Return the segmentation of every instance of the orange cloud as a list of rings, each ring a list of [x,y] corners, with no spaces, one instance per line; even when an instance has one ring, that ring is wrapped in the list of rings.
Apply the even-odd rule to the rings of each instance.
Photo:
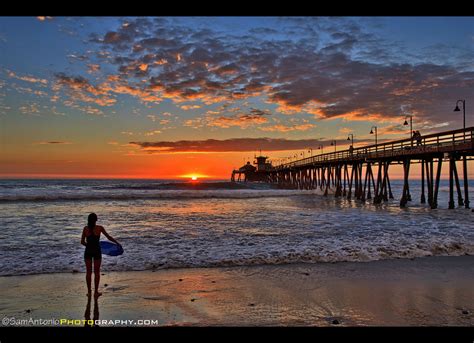
[[[344,134],[348,134],[353,132],[354,130],[355,129],[344,127],[342,129],[341,127],[338,131],[340,132],[338,133]]]
[[[36,78],[31,76],[20,76],[16,74],[12,71],[8,71],[8,75],[9,77],[18,79],[24,81],[32,83],[39,83],[45,85],[49,82],[45,79]]]
[[[90,74],[98,72],[100,69],[100,65],[98,64],[89,64],[87,65],[88,67],[88,73],[90,73]]]
[[[213,126],[223,128],[228,128],[233,126],[237,126],[242,128],[246,128],[251,125],[267,123],[268,119],[259,115],[244,114],[246,115],[241,115],[232,117],[228,117],[222,116],[215,118],[208,118],[207,126]]]
[[[306,131],[312,128],[316,127],[316,125],[307,123],[309,124],[304,124],[289,126],[287,126],[279,124],[271,126],[265,127],[260,127],[259,129],[263,131],[276,132],[281,132],[302,131]]]
[[[187,120],[182,124],[187,127],[191,127],[195,129],[201,128],[205,126],[205,123],[203,119],[201,118],[197,118],[195,119],[191,119]]]
[[[149,131],[145,133],[145,136],[152,136],[157,134],[161,134],[162,132],[159,130],[151,130],[153,131]]]
[[[199,105],[184,105],[180,106],[181,109],[185,110],[198,109],[202,107]]]
[[[385,119],[383,115],[379,113],[368,113],[364,110],[360,109],[362,110],[355,110],[350,112],[346,112],[336,116],[331,117],[331,119],[334,118],[341,118],[345,121],[376,121],[381,122],[385,121]]]
[[[140,100],[147,102],[151,102],[158,103],[162,101],[162,98],[154,92],[148,91],[133,87],[129,85],[121,84],[107,85],[109,84],[104,84],[100,86],[105,90],[120,94],[127,94],[136,97]]]

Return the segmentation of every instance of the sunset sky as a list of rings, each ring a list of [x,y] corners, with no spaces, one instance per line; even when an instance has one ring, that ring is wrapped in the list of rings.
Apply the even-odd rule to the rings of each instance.
[[[1,17],[0,22],[0,177],[95,177],[172,178],[194,175],[228,179],[233,168],[238,167],[260,150],[274,160],[295,155],[324,145],[324,152],[334,151],[329,142],[336,139],[338,149],[347,148],[347,134],[353,133],[356,146],[372,144],[374,136],[369,134],[371,126],[378,125],[379,141],[409,137],[409,128],[402,125],[406,115],[413,115],[414,128],[422,133],[462,128],[462,113],[453,111],[457,99],[466,99],[467,126],[474,126],[474,17],[391,17],[284,18],[262,17],[135,18],[55,17]]]

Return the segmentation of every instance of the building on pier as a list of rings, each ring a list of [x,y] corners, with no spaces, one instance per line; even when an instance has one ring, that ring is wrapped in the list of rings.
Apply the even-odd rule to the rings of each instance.
[[[239,181],[248,182],[264,182],[268,181],[268,176],[270,171],[274,168],[271,163],[267,162],[268,157],[260,155],[261,156],[255,156],[254,166],[249,162],[240,168],[232,171],[231,181],[236,182],[234,181],[241,182]]]

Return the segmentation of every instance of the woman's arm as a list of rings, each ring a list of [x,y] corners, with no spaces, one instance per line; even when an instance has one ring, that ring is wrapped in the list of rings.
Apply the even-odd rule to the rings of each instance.
[[[85,237],[86,237],[85,233],[85,229],[84,228],[82,233],[81,240],[81,244],[85,246],[86,246]]]
[[[107,238],[108,239],[113,242],[120,246],[122,245],[111,236],[107,233],[105,229],[102,226],[102,232]]]

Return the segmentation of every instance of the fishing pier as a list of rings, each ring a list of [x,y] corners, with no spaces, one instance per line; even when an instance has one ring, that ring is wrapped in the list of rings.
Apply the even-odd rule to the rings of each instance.
[[[417,140],[412,138],[385,142],[378,144],[321,154],[271,167],[266,172],[266,182],[280,185],[286,188],[304,189],[308,190],[320,188],[326,196],[330,193],[337,197],[342,197],[364,201],[371,200],[376,205],[394,198],[392,191],[389,174],[390,166],[395,164],[403,165],[403,189],[400,200],[400,207],[405,207],[412,198],[409,185],[410,173],[416,165],[420,167],[421,177],[421,193],[420,202],[429,204],[432,209],[436,209],[438,205],[438,195],[443,162],[449,166],[449,209],[455,208],[454,188],[456,188],[457,204],[469,209],[468,179],[467,164],[474,154],[474,127],[424,135]],[[463,184],[461,188],[460,177],[461,171]]]

